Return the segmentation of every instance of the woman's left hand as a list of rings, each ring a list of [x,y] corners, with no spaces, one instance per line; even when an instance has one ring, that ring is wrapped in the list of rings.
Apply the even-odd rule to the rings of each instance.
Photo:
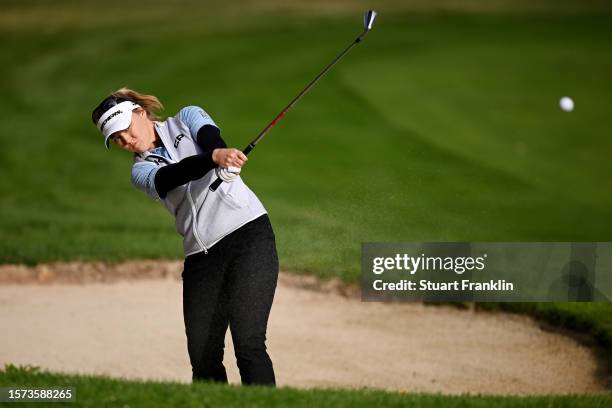
[[[248,159],[246,155],[241,151],[237,149],[233,148],[219,148],[214,150],[213,149],[212,157],[213,161],[218,165],[225,168],[232,167],[236,167],[241,168],[245,163]]]

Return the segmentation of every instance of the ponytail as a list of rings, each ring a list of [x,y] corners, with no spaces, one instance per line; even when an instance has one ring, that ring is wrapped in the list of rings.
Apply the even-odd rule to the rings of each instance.
[[[120,97],[127,98],[139,104],[147,113],[148,118],[152,120],[160,120],[160,117],[156,114],[164,109],[162,104],[156,96],[150,95],[146,95],[125,87],[123,87],[112,93],[112,96],[116,97]]]

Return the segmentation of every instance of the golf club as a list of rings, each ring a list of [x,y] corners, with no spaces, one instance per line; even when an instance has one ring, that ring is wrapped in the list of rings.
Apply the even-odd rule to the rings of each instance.
[[[320,78],[324,75],[346,54],[357,44],[359,43],[372,28],[375,19],[377,14],[374,10],[369,10],[364,13],[364,29],[362,33],[327,66],[277,115],[259,134],[243,151],[246,156],[254,149],[257,144],[265,135],[297,102],[305,94],[317,83]],[[217,189],[222,182],[222,181],[219,177],[210,185],[209,190],[213,192]]]

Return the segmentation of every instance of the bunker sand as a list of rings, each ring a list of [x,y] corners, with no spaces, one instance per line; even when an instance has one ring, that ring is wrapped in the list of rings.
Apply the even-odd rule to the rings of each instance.
[[[567,336],[543,328],[529,317],[409,303],[366,303],[359,300],[357,289],[335,282],[322,283],[313,278],[281,273],[270,318],[267,346],[275,367],[278,385],[303,388],[334,387],[350,388],[367,387],[409,392],[534,395],[540,394],[603,393],[607,390],[598,374],[598,362],[593,350]],[[29,364],[56,371],[109,375],[119,377],[190,382],[191,378],[182,313],[182,263],[178,261],[140,261],[111,265],[96,263],[59,263],[28,268],[8,265],[0,266],[0,363]],[[226,339],[225,364],[231,383],[239,383],[229,330]]]

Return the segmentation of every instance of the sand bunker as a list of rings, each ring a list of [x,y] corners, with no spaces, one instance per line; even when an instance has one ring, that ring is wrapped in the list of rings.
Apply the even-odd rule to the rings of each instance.
[[[603,382],[597,375],[598,363],[593,351],[570,337],[543,328],[531,318],[501,313],[478,312],[445,306],[426,306],[419,304],[362,303],[356,290],[334,281],[324,285],[314,279],[282,273],[271,313],[267,345],[275,367],[278,386],[311,387],[369,387],[410,392],[505,394],[554,394],[606,392]],[[114,265],[98,263],[60,263],[30,268],[6,265],[0,267],[0,363],[29,364],[56,371],[105,374],[124,377],[189,382],[191,378],[182,313],[182,263],[178,261],[140,261]],[[225,363],[231,383],[240,383],[228,330]]]

